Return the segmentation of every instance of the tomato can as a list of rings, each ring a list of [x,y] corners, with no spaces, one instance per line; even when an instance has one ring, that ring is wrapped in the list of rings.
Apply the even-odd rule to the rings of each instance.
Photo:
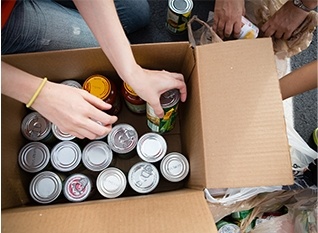
[[[31,141],[40,141],[47,142],[51,141],[52,138],[54,138],[52,134],[51,127],[52,123],[40,114],[41,113],[35,112],[31,112],[24,117],[21,123],[21,131],[23,136],[27,139]]]
[[[166,25],[169,32],[171,32],[175,34],[179,34],[183,32],[187,29],[187,24],[190,19],[193,6],[193,1],[191,0],[169,0],[168,6],[167,19]]]
[[[81,150],[79,146],[74,142],[70,141],[62,141],[58,143],[52,148],[51,154],[51,158],[50,160],[53,167],[57,170],[63,172],[67,172],[72,171],[80,165],[81,161]]]
[[[180,97],[180,93],[178,89],[172,89],[162,94],[160,98],[160,102],[162,107],[164,111],[164,116],[163,118],[159,118],[155,113],[153,108],[147,103],[146,108],[147,106],[147,124],[150,129],[154,132],[160,133],[161,134],[170,131],[174,128],[178,112],[178,108]]]
[[[68,133],[66,133],[60,130],[57,125],[53,124],[51,125],[52,129],[52,132],[54,136],[58,139],[62,141],[67,141],[75,139],[76,137]]]
[[[133,126],[129,124],[122,123],[114,126],[111,131],[108,135],[107,140],[108,144],[112,150],[113,151],[120,157],[123,158],[130,158],[136,154],[135,150],[138,140],[138,134],[134,127]]]
[[[122,94],[124,98],[126,105],[131,112],[139,114],[144,114],[146,111],[146,101],[139,97],[131,87],[130,85],[129,85],[125,82],[123,82],[122,89]]]
[[[184,180],[187,176],[189,172],[189,163],[187,159],[183,154],[176,152],[170,152],[172,153],[167,154],[162,160],[160,164],[160,171],[164,178],[171,182],[178,182]]]
[[[112,151],[106,142],[102,141],[92,141],[85,146],[82,153],[82,162],[84,166],[88,169],[92,171],[101,171],[108,167],[111,163],[113,159],[113,153]]]
[[[53,172],[49,171],[45,171],[38,173],[31,181],[31,182],[29,186],[29,192],[32,198],[32,199],[41,204],[47,204],[51,203],[59,197],[62,191],[63,182],[63,178],[57,174]]]
[[[83,174],[78,173],[68,176],[65,180],[63,186],[63,193],[66,199],[72,202],[80,202],[85,200],[89,197],[92,192],[93,189],[92,184],[93,186],[91,179],[87,176]]]
[[[167,145],[166,141],[163,136],[159,134],[150,132],[141,136],[137,144],[137,153],[140,158],[144,161],[146,162],[153,163],[160,161],[166,154],[167,149]]]
[[[118,197],[125,191],[127,184],[127,179],[125,175],[120,169],[113,167],[109,167],[102,171],[98,176],[96,181],[96,185],[98,190],[101,195],[107,198],[114,198]]]
[[[19,152],[18,161],[19,165],[23,170],[27,172],[34,173],[39,172],[48,167],[48,166],[50,162],[50,151],[48,147],[43,143],[39,142],[30,142],[23,146]]]
[[[83,89],[87,91],[91,94],[101,99],[112,106],[112,108],[106,111],[108,114],[113,115],[118,115],[121,109],[121,101],[120,96],[117,90],[115,83],[111,80],[102,75],[97,74],[91,76],[86,79],[83,85]]]
[[[128,180],[130,187],[134,190],[139,193],[148,193],[154,190],[157,186],[160,178],[159,173],[157,169],[153,164],[146,162],[139,162],[134,165],[133,165],[129,171],[128,176]]]

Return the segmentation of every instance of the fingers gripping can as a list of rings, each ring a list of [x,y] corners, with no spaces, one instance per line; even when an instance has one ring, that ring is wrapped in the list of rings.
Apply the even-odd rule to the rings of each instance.
[[[166,25],[168,30],[176,35],[185,31],[187,27],[187,24],[191,16],[191,12],[193,7],[193,3],[192,0],[169,0],[168,6],[167,19]]]
[[[160,98],[160,102],[162,107],[164,111],[164,117],[160,119],[155,113],[153,108],[147,103],[146,109],[147,111],[147,124],[150,129],[154,132],[160,133],[161,134],[170,131],[174,128],[177,115],[179,102],[180,98],[180,94],[178,89],[172,89],[162,94]]]

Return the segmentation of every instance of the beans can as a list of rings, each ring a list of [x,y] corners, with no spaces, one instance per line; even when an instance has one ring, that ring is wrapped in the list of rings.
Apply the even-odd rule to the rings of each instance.
[[[114,198],[118,197],[125,191],[127,183],[127,180],[125,175],[120,169],[113,167],[109,167],[111,168],[107,168],[101,172],[98,176],[96,181],[96,185],[98,190],[101,195],[107,198]]]
[[[169,32],[171,32],[175,34],[178,34],[184,32],[187,28],[187,24],[191,16],[191,12],[193,7],[193,1],[191,0],[169,0],[168,6],[167,19],[166,25]]]
[[[62,141],[67,141],[75,139],[76,137],[68,133],[66,133],[60,130],[57,126],[58,125],[52,124],[52,132],[54,136],[58,139]]]
[[[143,135],[142,136],[138,141],[137,146],[137,153],[138,155],[143,161],[153,163],[160,161],[166,154],[167,148],[167,144],[165,139],[160,135],[159,134],[150,132]]]
[[[27,172],[34,173],[39,172],[48,167],[50,160],[50,153],[49,149],[44,143],[38,142],[30,142],[23,146],[19,152],[18,161],[19,165],[23,170]]]
[[[32,179],[30,184],[29,187],[29,192],[33,200],[34,200],[39,203],[43,204],[47,204],[52,202],[57,199],[60,195],[62,191],[62,184],[63,178],[57,174],[53,172],[49,171],[44,171],[40,173],[39,173]]]
[[[74,80],[70,79],[69,80],[65,80],[60,83],[66,85],[80,89],[82,89],[82,85],[78,82]]]
[[[171,182],[177,182],[181,181],[186,178],[189,172],[189,164],[187,159],[183,154],[176,152],[172,152],[168,154],[162,159],[162,160],[160,164],[160,171],[164,178]]]
[[[138,134],[134,127],[128,124],[121,123],[114,126],[111,131],[108,135],[107,140],[108,144],[113,151],[118,154],[119,157],[124,158],[129,158],[135,155],[136,153],[134,150],[136,147],[138,140]]]
[[[129,171],[128,176],[128,182],[132,189],[139,193],[148,193],[154,190],[157,186],[160,178],[159,173],[157,169],[153,164],[146,162],[139,162],[134,165],[133,165]]]
[[[60,142],[54,146],[51,152],[51,163],[54,168],[59,171],[63,172],[67,172],[72,171],[79,166],[79,165],[81,161],[81,150],[79,146],[75,143],[71,141],[62,141]]]
[[[152,107],[147,103],[147,124],[150,129],[154,132],[160,133],[161,134],[170,131],[174,128],[177,116],[180,97],[180,92],[176,89],[172,89],[162,94],[160,98],[160,102],[162,107],[164,111],[164,116],[163,118],[159,118],[155,113]]]
[[[39,141],[48,142],[52,140],[53,136],[51,130],[51,125],[53,124],[39,113],[37,112],[31,112],[24,117],[21,123],[21,131],[23,136],[27,139],[31,141]]]
[[[122,94],[124,98],[126,104],[129,110],[133,112],[134,113],[140,114],[144,114],[146,111],[146,101],[145,101],[137,95],[133,89],[125,82],[123,82],[122,89]]]
[[[71,175],[65,179],[63,187],[63,193],[66,199],[72,202],[80,202],[85,200],[89,197],[92,192],[93,189],[92,184],[93,186],[91,179],[87,176],[83,174],[77,173]]]
[[[97,74],[91,76],[86,79],[83,85],[83,89],[87,91],[91,94],[101,99],[112,106],[112,108],[106,111],[108,114],[113,115],[118,115],[121,109],[121,101],[120,96],[117,90],[115,83],[111,80],[102,75]]]
[[[113,153],[112,151],[106,142],[102,141],[92,141],[85,146],[82,153],[82,162],[86,168],[92,171],[101,171],[108,167],[111,163],[113,159]]]

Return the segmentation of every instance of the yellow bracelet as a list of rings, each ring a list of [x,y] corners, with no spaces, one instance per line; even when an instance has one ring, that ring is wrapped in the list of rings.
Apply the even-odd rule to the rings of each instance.
[[[39,87],[38,87],[36,91],[30,100],[26,105],[27,109],[28,107],[29,109],[34,102],[43,88],[46,82],[47,82],[47,78],[45,76],[41,83]]]

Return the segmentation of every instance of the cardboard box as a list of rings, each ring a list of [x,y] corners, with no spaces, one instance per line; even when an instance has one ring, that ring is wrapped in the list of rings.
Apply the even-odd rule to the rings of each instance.
[[[165,136],[170,150],[178,151],[187,156],[190,162],[190,178],[182,189],[153,194],[113,199],[103,199],[78,203],[70,203],[46,205],[33,205],[28,194],[28,183],[30,179],[19,167],[17,161],[18,150],[26,143],[20,133],[21,118],[26,114],[26,106],[2,95],[2,187],[1,191],[2,205],[2,232],[60,232],[183,232],[200,233],[217,232],[212,215],[204,198],[203,188],[216,188],[283,185],[293,184],[293,178],[289,150],[285,128],[282,102],[276,70],[271,39],[255,39],[234,41],[205,45],[192,49],[187,42],[148,44],[132,46],[136,60],[142,67],[152,69],[162,69],[183,73],[187,81],[188,97],[186,103],[180,105],[178,127]],[[111,78],[118,78],[115,71],[103,53],[99,48],[84,49],[2,56],[2,60],[30,73],[42,77],[46,76],[49,80],[59,82],[66,79],[83,80],[96,72]],[[144,118],[123,111],[119,118],[119,122],[133,123],[141,134],[149,130]]]

